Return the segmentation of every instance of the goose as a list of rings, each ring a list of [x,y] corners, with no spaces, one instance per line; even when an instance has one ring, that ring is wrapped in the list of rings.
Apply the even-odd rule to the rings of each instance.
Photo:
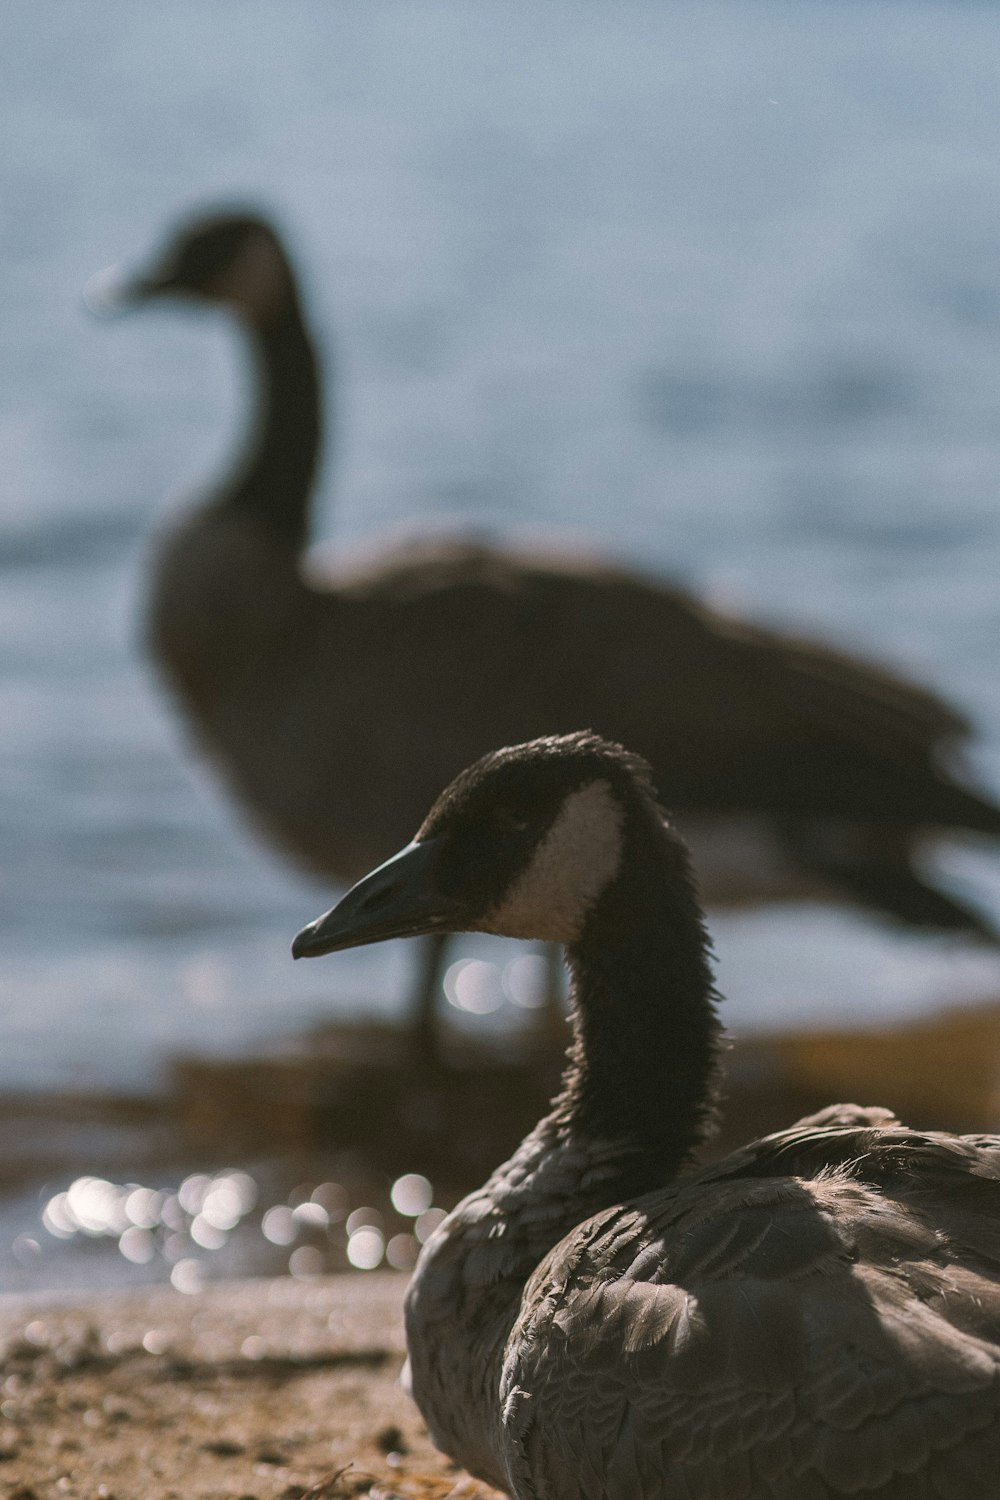
[[[146,629],[153,657],[199,745],[264,833],[303,865],[348,884],[398,846],[442,785],[490,748],[590,723],[649,759],[692,847],[706,900],[717,905],[811,897],[854,903],[909,925],[992,935],[983,917],[927,882],[916,866],[925,837],[944,829],[1000,834],[1000,809],[956,781],[944,754],[970,727],[936,696],[888,672],[811,642],[728,619],[676,587],[601,558],[434,535],[388,547],[368,560],[320,569],[305,563],[322,429],[320,371],[295,273],[277,230],[258,213],[220,212],[185,222],[144,273],[93,283],[89,302],[98,310],[173,299],[226,309],[248,341],[259,391],[245,450],[230,474],[168,526],[154,553]],[[414,1038],[424,1055],[434,1055],[435,1003],[445,940],[436,937],[428,946],[413,1015]]]
[[[412,841],[294,939],[294,956],[316,956],[401,935],[474,930],[563,943],[570,975],[572,1038],[560,1093],[514,1155],[457,1206],[423,1247],[405,1301],[410,1386],[436,1444],[457,1463],[518,1500],[807,1500],[846,1496],[885,1500],[995,1500],[1000,1491],[1000,1137],[928,1133],[904,1128],[887,1110],[838,1104],[698,1170],[691,1162],[715,1115],[720,1031],[705,929],[685,845],[658,806],[647,765],[591,732],[545,738],[490,754],[459,776],[436,801]]]

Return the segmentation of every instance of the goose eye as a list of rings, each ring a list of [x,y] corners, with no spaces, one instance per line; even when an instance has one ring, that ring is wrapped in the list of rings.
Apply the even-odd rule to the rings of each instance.
[[[528,819],[507,808],[498,807],[493,810],[493,819],[496,826],[502,833],[523,833],[529,826]]]

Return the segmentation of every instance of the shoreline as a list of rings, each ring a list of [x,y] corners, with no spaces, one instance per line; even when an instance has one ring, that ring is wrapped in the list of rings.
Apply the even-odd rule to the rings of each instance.
[[[404,1355],[402,1305],[407,1276],[386,1271],[298,1281],[288,1278],[219,1282],[190,1297],[163,1286],[97,1295],[9,1294],[0,1297],[0,1329],[5,1375],[0,1413],[0,1494],[7,1500],[300,1500],[369,1495],[375,1500],[492,1500],[496,1493],[465,1476],[434,1450],[415,1407],[397,1382]]]
[[[433,1078],[414,1072],[391,1033],[328,1031],[326,1047],[269,1060],[184,1063],[179,1090],[160,1115],[123,1100],[64,1099],[47,1109],[45,1098],[0,1100],[0,1130],[12,1147],[5,1174],[8,1192],[23,1188],[50,1152],[70,1173],[83,1167],[158,1175],[243,1158],[249,1121],[257,1137],[278,1103],[276,1167],[227,1251],[205,1258],[187,1231],[157,1229],[158,1258],[130,1271],[165,1277],[172,1239],[205,1268],[204,1286],[177,1290],[161,1279],[144,1285],[12,1290],[0,1295],[3,1392],[0,1401],[0,1500],[330,1500],[357,1495],[388,1500],[488,1500],[495,1493],[452,1467],[432,1446],[415,1407],[397,1382],[404,1355],[402,1303],[407,1277],[402,1270],[342,1270],[351,1205],[365,1203],[365,1222],[379,1222],[387,1238],[409,1224],[390,1203],[392,1179],[400,1171],[422,1170],[434,1177],[435,1201],[444,1205],[485,1174],[538,1115],[557,1058],[543,1052],[532,1065],[479,1057],[455,1059]],[[888,1105],[918,1127],[994,1129],[999,1109],[1000,1007],[991,1004],[910,1026],[851,1033],[832,1031],[735,1041],[728,1054],[723,1126],[710,1157],[839,1098]],[[71,1255],[111,1269],[118,1258],[117,1227],[103,1240],[87,1234],[52,1244],[63,1259],[38,1260],[36,1271],[67,1272]],[[295,1268],[291,1238],[264,1239],[261,1218],[281,1195],[311,1266],[327,1274],[239,1276]]]
[[[205,1282],[297,1272],[336,1274],[358,1263],[348,1251],[348,1233],[355,1211],[380,1231],[387,1263],[400,1270],[413,1264],[420,1226],[392,1203],[392,1183],[409,1173],[425,1177],[429,1203],[446,1210],[504,1159],[547,1107],[562,1063],[565,1029],[555,1025],[521,1058],[455,1044],[435,1069],[415,1067],[399,1030],[371,1025],[316,1029],[253,1057],[174,1059],[168,1088],[158,1099],[78,1094],[0,1095],[0,1289],[21,1294],[75,1286],[81,1294],[165,1281],[178,1259],[194,1259]],[[996,1002],[932,1015],[914,1024],[851,1031],[819,1029],[731,1039],[724,1056],[725,1078],[718,1134],[705,1151],[707,1160],[838,1100],[887,1106],[916,1128],[993,1132],[1000,1118],[1000,1004]],[[235,1172],[249,1188],[247,1200],[206,1235],[195,1226],[201,1198],[177,1206],[185,1186]],[[64,1208],[53,1220],[49,1210],[72,1184],[95,1182],[107,1200],[96,1218],[67,1222]],[[134,1188],[146,1204],[129,1233],[123,1203]],[[265,1227],[271,1211],[287,1223],[282,1233]],[[323,1206],[298,1210],[310,1197]]]

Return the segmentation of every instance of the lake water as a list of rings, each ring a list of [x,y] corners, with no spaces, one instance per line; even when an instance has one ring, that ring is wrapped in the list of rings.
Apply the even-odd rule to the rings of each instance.
[[[141,657],[136,628],[148,531],[182,493],[211,482],[233,452],[246,394],[238,344],[225,321],[165,310],[102,327],[83,315],[79,288],[103,264],[145,253],[180,213],[196,205],[249,200],[271,209],[291,236],[326,359],[335,362],[336,447],[323,471],[320,536],[354,545],[405,522],[524,534],[557,530],[674,576],[758,618],[798,623],[910,670],[967,709],[981,730],[969,764],[984,784],[1000,792],[997,636],[1000,527],[1000,22],[993,4],[716,0],[176,0],[164,8],[117,0],[6,0],[0,66],[0,239],[0,633],[0,1085],[150,1086],[171,1049],[237,1049],[320,1016],[399,1008],[409,957],[400,947],[292,968],[287,942],[332,893],[295,875],[249,835],[208,772],[197,768]],[[739,1027],[890,1016],[1000,989],[1000,960],[968,945],[903,937],[862,918],[809,908],[715,923],[727,1019]],[[938,857],[949,879],[1000,918],[1000,856],[951,848]]]

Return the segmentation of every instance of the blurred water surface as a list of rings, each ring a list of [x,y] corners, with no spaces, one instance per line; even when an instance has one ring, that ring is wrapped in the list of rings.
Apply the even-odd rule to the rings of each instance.
[[[329,897],[254,843],[208,774],[198,772],[140,654],[138,622],[147,531],[182,492],[211,481],[233,451],[246,392],[237,342],[224,322],[166,310],[101,328],[83,316],[78,291],[101,265],[145,252],[185,207],[249,200],[273,211],[292,237],[328,365],[334,446],[322,478],[318,535],[353,545],[401,523],[567,533],[667,572],[756,617],[801,623],[912,671],[967,708],[983,731],[972,764],[986,784],[1000,791],[997,601],[1000,553],[1000,25],[992,4],[815,0],[219,0],[143,7],[126,0],[6,0],[0,66],[0,305],[0,841],[0,1085],[150,1085],[170,1047],[237,1048],[319,1014],[397,1008],[409,967],[399,947],[292,969],[288,939]],[[810,909],[716,922],[721,982],[734,1026],[894,1014],[1000,987],[997,959],[951,943],[907,940],[864,920]],[[951,876],[1000,915],[1000,859],[969,849],[940,856]]]

